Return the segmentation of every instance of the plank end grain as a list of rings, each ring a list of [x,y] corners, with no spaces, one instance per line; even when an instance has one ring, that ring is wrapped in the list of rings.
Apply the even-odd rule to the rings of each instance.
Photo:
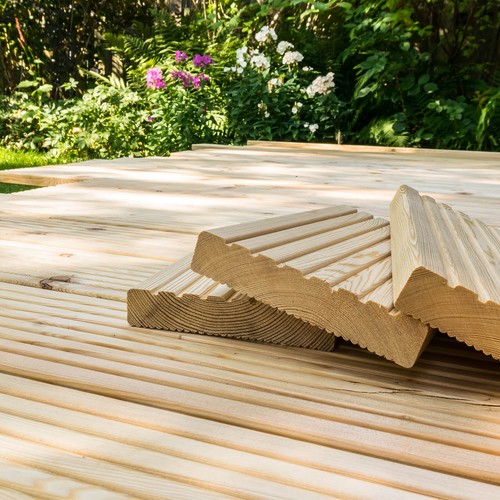
[[[258,228],[247,223],[203,232],[199,235],[191,266],[196,272],[217,280],[260,301],[361,346],[402,366],[412,367],[432,336],[428,327],[411,317],[394,310],[392,288],[392,274],[390,250],[390,231],[388,222],[351,208],[342,206],[325,209],[322,213],[327,217],[316,220],[310,212],[259,221]]]
[[[244,340],[270,343],[293,347],[302,347],[324,351],[333,351],[335,344],[335,336],[328,332],[235,291],[224,285],[196,273],[190,268],[191,254],[183,259],[161,271],[135,288],[128,291],[127,298],[127,313],[129,323],[133,326],[191,333],[219,336]]]
[[[408,186],[401,186],[390,206],[391,221],[394,291],[395,304],[398,309],[496,359],[500,359],[500,239],[497,232],[483,223],[419,193]]]

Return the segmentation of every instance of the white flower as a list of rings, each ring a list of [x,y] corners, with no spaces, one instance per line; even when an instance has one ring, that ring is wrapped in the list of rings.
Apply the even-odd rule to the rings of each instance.
[[[306,88],[306,92],[310,98],[317,94],[321,94],[325,95],[329,93],[331,88],[335,86],[333,79],[334,74],[331,72],[324,76],[319,76]]]
[[[295,106],[293,106],[291,112],[292,110],[292,114],[297,114],[298,110],[299,109]]]
[[[241,67],[236,68],[236,71],[238,74],[242,74],[244,70],[243,67],[239,66]]]
[[[308,126],[309,129],[312,134],[313,132],[313,134],[318,130],[319,126],[318,124],[312,124]]]
[[[303,69],[303,71],[308,72],[312,70],[312,68],[307,66],[305,66],[301,69]]]
[[[244,46],[239,49],[236,50],[236,63],[244,69],[247,65],[246,56],[248,53],[248,47]]]
[[[270,115],[270,113],[266,111],[264,114],[265,118],[268,118]]]
[[[273,78],[268,81],[268,91],[271,92],[272,92],[274,88],[280,87],[282,84],[282,82],[280,78]]]
[[[273,40],[277,40],[277,36],[274,29],[267,26],[263,26],[259,32],[255,34],[255,39],[260,43],[265,43],[269,37]]]
[[[264,54],[258,54],[251,57],[250,62],[254,67],[259,68],[269,68],[270,64],[268,59],[266,58]]]
[[[289,51],[284,54],[282,62],[287,65],[302,61],[304,57],[303,56],[300,52],[294,51]]]
[[[297,102],[296,105],[299,109],[301,107],[304,105],[300,102]]]
[[[286,41],[281,41],[280,43],[279,41],[277,48],[277,52],[281,55],[282,55],[289,49],[295,48],[294,47],[294,45]]]
[[[304,125],[305,128],[309,128],[309,123],[307,122],[305,122]]]
[[[258,105],[258,108],[261,109],[266,109],[266,105],[265,103],[261,101]]]
[[[231,71],[233,69],[230,67],[224,67],[223,71],[226,72],[226,73]]]

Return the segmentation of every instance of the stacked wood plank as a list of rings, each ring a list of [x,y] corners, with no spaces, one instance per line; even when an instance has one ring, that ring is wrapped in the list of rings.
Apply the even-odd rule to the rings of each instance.
[[[339,206],[203,232],[199,236],[192,263],[193,270],[222,282],[275,308],[279,309],[407,367],[413,366],[432,335],[427,326],[394,309],[393,300],[389,222],[347,206]]]
[[[420,196],[418,192],[407,186],[401,186],[391,205],[393,275],[395,302],[398,309],[419,319],[495,358],[500,360],[500,238],[497,232],[488,226],[426,196]]]
[[[335,343],[335,336],[301,320],[248,297],[243,294],[192,271],[190,266],[191,254],[128,291],[127,298],[128,322],[134,326],[212,335],[264,342],[329,351],[333,350]]]
[[[128,315],[130,324],[143,327],[217,335],[328,350],[333,348],[335,336],[339,336],[406,367],[413,366],[433,334],[431,328],[437,328],[500,360],[500,238],[495,230],[427,197],[422,197],[413,189],[402,186],[391,204],[392,235],[387,221],[344,205],[206,231],[200,234],[193,259],[189,256],[128,292]]]

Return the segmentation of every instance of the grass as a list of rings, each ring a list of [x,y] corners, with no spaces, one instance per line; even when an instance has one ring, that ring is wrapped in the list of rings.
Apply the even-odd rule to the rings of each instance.
[[[4,170],[22,168],[41,166],[56,163],[61,163],[61,161],[42,153],[36,152],[25,152],[1,148],[0,149],[0,170]],[[15,184],[9,184],[0,182],[0,194],[6,194],[35,188],[34,186],[30,186]]]
[[[1,148],[0,149],[0,170],[41,166],[61,162],[45,154],[37,152],[25,152]]]

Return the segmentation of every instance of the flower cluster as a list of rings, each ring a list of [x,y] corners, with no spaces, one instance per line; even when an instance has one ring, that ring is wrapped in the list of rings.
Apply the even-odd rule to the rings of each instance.
[[[175,81],[181,81],[183,88],[191,88],[198,90],[206,83],[210,82],[210,77],[203,73],[191,73],[185,70],[172,70],[170,73],[170,77]],[[146,73],[147,88],[165,88],[165,83],[162,71],[160,68],[154,67],[156,68],[149,68]],[[196,68],[202,68],[214,64],[214,62],[210,56],[206,54],[204,55],[196,54],[191,60],[192,65]],[[186,63],[189,59],[188,53],[178,50],[175,53],[175,63]]]
[[[163,78],[163,74],[161,69],[157,67],[149,68],[146,73],[146,84],[147,88],[154,88],[156,89],[165,87],[165,82]]]
[[[260,68],[267,69],[270,67],[270,63],[268,59],[263,53],[256,52],[251,56],[250,60],[250,64],[256,68]]]
[[[203,68],[206,66],[214,64],[214,62],[209,55],[203,55],[197,54],[193,57],[192,62],[194,66],[199,68]]]
[[[259,32],[255,34],[255,39],[260,43],[265,43],[268,39],[277,40],[277,36],[274,29],[267,26],[263,26]]]
[[[175,53],[175,61],[177,62],[181,62],[185,61],[189,58],[186,52],[181,51],[177,50]]]
[[[303,105],[301,102],[295,102],[291,110],[293,115],[298,113],[300,109]]]
[[[306,92],[309,97],[313,97],[317,94],[321,94],[325,95],[329,93],[331,88],[335,87],[335,84],[333,80],[334,74],[331,72],[324,76],[319,76],[306,88]]]
[[[317,124],[310,124],[306,122],[305,124],[304,122],[304,127],[309,129],[309,131],[313,134],[319,129],[319,125]]]
[[[246,45],[236,50],[236,66],[230,67],[225,67],[224,70],[226,72],[234,72],[238,74],[242,74],[245,68],[249,65],[256,68],[268,69],[270,66],[270,62],[268,58],[262,53],[257,50],[253,50],[250,54]]]
[[[278,54],[283,55],[289,49],[293,49],[294,47],[294,45],[289,42],[285,41],[280,41],[277,46],[277,50]]]
[[[197,75],[193,75],[186,71],[175,70],[170,72],[170,76],[171,76],[173,80],[178,80],[182,82],[183,88],[187,88],[192,87],[196,90],[200,89],[205,81],[207,84],[210,80],[210,77],[202,73]]]
[[[300,52],[296,51],[289,51],[284,53],[283,58],[282,60],[283,64],[288,65],[292,64],[296,62],[301,62],[304,58],[304,57]]]

